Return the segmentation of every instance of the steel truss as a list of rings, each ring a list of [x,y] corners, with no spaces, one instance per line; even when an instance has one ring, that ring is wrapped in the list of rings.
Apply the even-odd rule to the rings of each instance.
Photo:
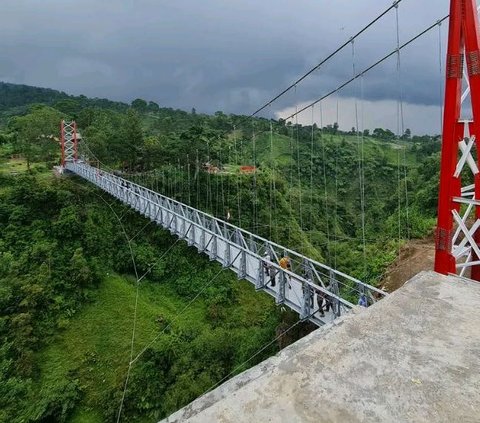
[[[451,0],[450,21],[446,73],[446,84],[440,179],[436,241],[435,270],[444,274],[455,273],[480,281],[480,178],[478,162],[478,146],[477,142],[480,120],[480,64],[479,31],[476,0]],[[471,109],[464,104],[469,98],[473,118],[464,120],[461,113]],[[466,83],[466,88],[462,95],[462,83]]]
[[[325,265],[214,217],[120,177],[91,166],[82,160],[66,162],[66,169],[84,178],[171,232],[210,257],[236,273],[239,279],[245,279],[254,284],[256,289],[266,292],[275,298],[277,304],[283,304],[298,313],[302,319],[307,319],[319,326],[332,321],[352,308],[353,304],[348,299],[356,301],[359,295],[365,294],[370,304],[387,295],[385,292]],[[319,295],[330,302],[332,309],[322,317],[318,311],[317,302]],[[279,260],[286,256],[291,258],[291,270],[283,269],[279,264]],[[266,269],[274,269],[275,287]]]
[[[66,163],[76,161],[78,158],[78,149],[76,121],[67,122],[63,120],[61,122],[61,140],[62,166],[65,167]]]

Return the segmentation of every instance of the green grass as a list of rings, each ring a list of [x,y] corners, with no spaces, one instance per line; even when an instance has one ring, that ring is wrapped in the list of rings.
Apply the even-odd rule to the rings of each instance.
[[[390,165],[397,165],[399,155],[400,153],[400,164],[403,165],[404,161],[404,149],[405,151],[405,164],[410,167],[419,165],[415,153],[411,152],[412,144],[401,141],[390,142],[390,141],[381,140],[370,137],[363,137],[363,150],[364,158],[384,156]],[[344,138],[348,145],[352,147],[354,151],[357,151],[359,140],[356,135],[324,135],[326,142],[333,142],[337,144],[342,143]]]
[[[271,139],[270,133],[258,134],[256,141],[256,148],[257,160],[265,162],[269,162],[273,159],[279,167],[291,165],[296,158],[296,141],[289,137],[274,133]],[[384,156],[390,165],[397,165],[400,152],[400,164],[403,165],[404,161],[404,149],[406,149],[405,160],[406,165],[410,167],[418,165],[415,153],[411,153],[411,144],[402,141],[392,142],[384,141],[369,137],[363,137],[363,153],[365,159]],[[341,135],[323,134],[323,141],[327,144],[332,144],[340,145],[344,140],[355,153],[358,149],[359,139],[354,135]],[[322,140],[317,140],[317,144],[315,148],[320,148],[322,144]],[[303,149],[310,151],[310,143],[307,146],[303,145]]]
[[[44,394],[43,389],[59,386],[73,374],[80,383],[83,395],[80,405],[75,410],[69,421],[73,423],[95,423],[103,421],[102,411],[98,408],[109,392],[123,383],[129,361],[136,288],[132,281],[117,275],[110,275],[105,278],[95,295],[95,301],[65,323],[65,328],[57,334],[48,347],[39,352],[36,360],[40,365],[40,377],[37,384],[38,399]],[[166,286],[145,281],[140,285],[137,313],[136,333],[134,347],[134,356],[157,336],[167,321],[172,321],[186,303],[182,300]],[[251,285],[245,282],[235,283],[237,301],[226,319],[236,326],[248,326],[257,321],[261,321],[265,313],[273,312],[274,305],[272,300],[264,294],[256,293]],[[187,329],[200,332],[210,329],[206,314],[206,305],[200,300],[196,300],[173,324],[174,330]]]
[[[38,361],[41,365],[41,386],[49,386],[58,385],[71,372],[77,373],[85,393],[84,403],[92,408],[100,402],[104,393],[103,387],[108,389],[119,384],[124,377],[130,357],[130,350],[135,297],[135,286],[124,278],[117,276],[109,276],[104,281],[96,294],[95,302],[87,306],[79,315],[74,317],[63,332],[58,335],[52,344],[39,354]],[[137,314],[136,334],[134,348],[135,355],[158,334],[163,326],[155,321],[160,318],[172,319],[184,304],[163,286],[146,282],[140,286]],[[177,325],[181,326],[204,320],[204,308],[201,303],[195,303],[177,320]]]
[[[72,416],[69,421],[71,423],[99,423],[103,422],[103,416],[97,411],[86,408],[78,408]]]
[[[27,163],[25,159],[0,159],[0,174],[4,174],[11,175],[19,174],[27,172],[28,168],[27,167]],[[42,171],[46,170],[45,166],[40,163],[31,163],[30,168],[34,171]]]
[[[268,133],[264,133],[259,135],[256,141],[256,148],[257,160],[270,162],[273,159],[278,166],[289,166],[293,161],[291,152],[292,140],[290,137],[274,133],[272,136]]]

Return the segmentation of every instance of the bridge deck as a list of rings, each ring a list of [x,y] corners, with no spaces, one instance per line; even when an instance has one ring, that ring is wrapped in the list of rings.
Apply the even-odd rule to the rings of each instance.
[[[359,313],[350,313],[331,327],[320,328],[275,356],[232,379],[168,418],[162,423],[207,423],[214,422],[233,423],[266,422],[278,423],[323,422],[478,422],[480,414],[480,283],[424,271],[386,299]]]
[[[239,279],[245,279],[253,283],[258,290],[262,290],[275,298],[278,304],[284,304],[300,314],[301,318],[308,319],[320,326],[331,321],[350,310],[361,294],[365,294],[370,304],[383,297],[386,293],[334,269],[291,250],[241,229],[214,217],[120,177],[93,167],[81,161],[66,163],[66,169],[79,175],[146,216],[195,247],[201,252],[208,254],[211,260],[216,260],[237,273]],[[318,311],[318,299],[325,305],[327,299],[333,307],[322,317]],[[290,256],[291,266],[289,270],[282,268],[279,264],[280,257]]]

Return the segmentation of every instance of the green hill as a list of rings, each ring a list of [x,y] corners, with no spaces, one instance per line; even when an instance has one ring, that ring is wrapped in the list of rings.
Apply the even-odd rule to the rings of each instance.
[[[403,241],[430,233],[434,223],[438,180],[439,138],[434,136],[400,136],[378,128],[364,136],[329,125],[323,128],[290,125],[285,122],[218,113],[211,116],[167,108],[139,99],[129,105],[31,87],[1,84],[0,91],[4,96],[0,107],[0,335],[4,341],[0,349],[0,421],[21,423],[53,421],[86,422],[113,421],[121,400],[130,353],[136,287],[132,252],[139,275],[151,270],[140,286],[133,355],[148,346],[131,370],[123,411],[125,421],[150,421],[161,418],[197,397],[217,382],[278,351],[275,343],[246,364],[242,364],[271,339],[298,317],[277,309],[273,302],[225,270],[186,311],[178,314],[222,268],[178,242],[167,256],[158,260],[175,241],[168,233],[147,224],[145,220],[77,178],[54,178],[50,168],[59,162],[58,125],[60,118],[76,119],[82,137],[81,148],[93,165],[99,164],[169,196],[225,219],[228,214],[232,222],[378,286],[386,267],[393,262]],[[287,337],[289,343],[312,328],[301,324]],[[122,224],[132,241],[130,250],[118,220],[108,205],[122,218]],[[255,173],[242,172],[242,166],[256,166]]]
[[[0,246],[0,299],[3,312],[0,330],[4,341],[0,353],[0,421],[23,422],[52,420],[97,422],[112,419],[118,409],[129,362],[136,292],[133,264],[128,246],[112,212],[91,188],[76,180],[57,180],[42,174],[28,177],[19,176],[3,177],[0,195]],[[151,227],[131,244],[138,274],[149,273],[139,286],[135,336],[133,347],[134,357],[146,348],[132,369],[125,405],[125,415],[131,418],[158,419],[191,401],[231,372],[236,373],[245,368],[242,364],[256,351],[275,337],[275,329],[283,319],[291,318],[290,314],[281,317],[270,297],[257,293],[249,283],[238,281],[233,273],[228,272],[158,228]],[[145,220],[116,203],[112,205],[118,216],[123,214],[125,229],[130,239],[145,226]],[[246,365],[251,365],[275,352],[277,345],[273,345]],[[200,290],[203,295],[190,304]]]

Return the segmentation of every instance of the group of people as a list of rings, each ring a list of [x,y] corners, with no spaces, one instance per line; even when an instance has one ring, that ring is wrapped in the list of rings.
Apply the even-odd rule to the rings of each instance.
[[[316,297],[317,305],[320,316],[324,317],[326,312],[328,313],[330,310],[334,311],[334,305],[330,296],[326,293],[319,290]],[[266,276],[269,280],[268,284],[272,287],[276,287],[276,276],[278,272],[271,259],[270,254],[265,253],[263,260],[263,267]],[[291,261],[288,256],[284,256],[279,261],[279,266],[285,270],[291,271]],[[358,301],[358,305],[364,307],[368,307],[368,301],[365,293],[361,293]],[[310,308],[313,308],[314,297],[312,292],[309,296],[310,298]],[[287,283],[290,290],[291,288],[290,279],[287,274]]]
[[[277,271],[275,267],[271,262],[271,258],[267,252],[264,257],[263,265],[264,267],[265,275],[269,278],[269,282],[272,288],[276,286],[276,277]],[[291,271],[291,262],[289,257],[285,256],[279,260],[279,264],[281,268],[287,270]],[[287,276],[287,280],[290,290],[291,286]]]

